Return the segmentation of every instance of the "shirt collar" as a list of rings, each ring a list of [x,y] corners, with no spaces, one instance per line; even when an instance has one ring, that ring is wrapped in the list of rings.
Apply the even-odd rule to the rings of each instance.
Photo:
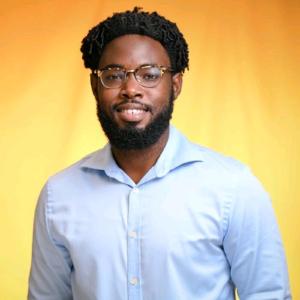
[[[204,160],[203,156],[203,152],[201,147],[197,145],[192,143],[182,134],[174,127],[170,125],[170,130],[169,137],[168,141],[163,151],[154,167],[158,177],[162,177],[172,170],[180,166],[185,164],[194,162],[199,161],[199,162]]]
[[[162,153],[159,158],[154,167],[155,172],[158,177],[162,177],[172,170],[184,164],[200,161],[204,161],[203,154],[203,149],[199,146],[192,143],[174,127],[170,126],[169,136],[168,141]],[[99,170],[103,170],[106,174],[110,176],[120,171],[120,169],[116,163],[113,157],[110,144],[108,143],[101,149],[91,154],[84,158],[81,164],[81,167],[86,168]]]
[[[92,153],[83,159],[83,162],[81,163],[81,167],[86,168],[92,169],[101,170],[105,171],[109,173],[113,173],[119,168],[116,163],[113,157],[110,144],[108,143],[101,149]]]

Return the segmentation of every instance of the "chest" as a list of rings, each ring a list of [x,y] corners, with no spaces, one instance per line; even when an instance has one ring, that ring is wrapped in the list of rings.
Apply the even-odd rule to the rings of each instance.
[[[117,183],[95,185],[88,193],[74,195],[67,201],[61,201],[53,211],[53,228],[55,237],[71,252],[83,248],[91,254],[95,253],[108,257],[117,251],[126,253],[128,242],[131,238],[138,240],[140,247],[144,248],[144,253],[150,249],[152,253],[168,254],[175,251],[210,250],[221,246],[224,234],[226,211],[231,195],[221,184],[200,178],[193,178],[190,173],[189,180],[185,180],[186,176],[167,177],[133,188]]]

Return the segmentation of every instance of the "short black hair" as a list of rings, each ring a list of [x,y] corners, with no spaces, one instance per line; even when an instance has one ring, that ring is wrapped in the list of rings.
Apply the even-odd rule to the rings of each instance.
[[[189,56],[188,46],[182,34],[179,30],[176,24],[168,20],[156,12],[151,13],[142,11],[140,7],[136,7],[131,11],[127,11],[119,13],[114,13],[112,16],[101,22],[90,30],[87,35],[82,41],[81,50],[85,67],[95,71],[98,67],[99,61],[105,47],[109,42],[118,37],[128,34],[138,34],[150,37],[161,43],[168,53],[174,73],[182,72],[182,74],[187,67],[188,70]]]

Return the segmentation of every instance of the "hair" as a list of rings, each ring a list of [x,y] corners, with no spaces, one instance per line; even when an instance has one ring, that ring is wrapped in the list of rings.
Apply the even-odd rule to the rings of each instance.
[[[176,24],[168,20],[156,12],[151,13],[142,11],[140,7],[134,7],[133,11],[127,11],[119,13],[115,13],[91,29],[82,41],[81,49],[84,66],[92,70],[96,70],[98,67],[100,59],[106,45],[115,38],[128,34],[136,34],[148,36],[158,41],[166,50],[169,56],[171,64],[171,67],[175,74],[179,72],[183,73],[188,66],[189,60],[188,54],[189,56],[188,46],[182,34],[179,30]]]

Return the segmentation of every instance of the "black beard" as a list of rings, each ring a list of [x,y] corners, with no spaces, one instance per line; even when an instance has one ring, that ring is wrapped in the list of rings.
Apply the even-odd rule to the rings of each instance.
[[[139,150],[147,148],[152,145],[156,143],[168,127],[171,119],[174,105],[174,97],[172,92],[169,102],[157,116],[143,129],[136,128],[134,124],[128,124],[125,128],[120,128],[117,124],[107,113],[102,110],[100,105],[97,100],[97,115],[103,130],[109,141],[112,146],[118,149],[123,150]]]

